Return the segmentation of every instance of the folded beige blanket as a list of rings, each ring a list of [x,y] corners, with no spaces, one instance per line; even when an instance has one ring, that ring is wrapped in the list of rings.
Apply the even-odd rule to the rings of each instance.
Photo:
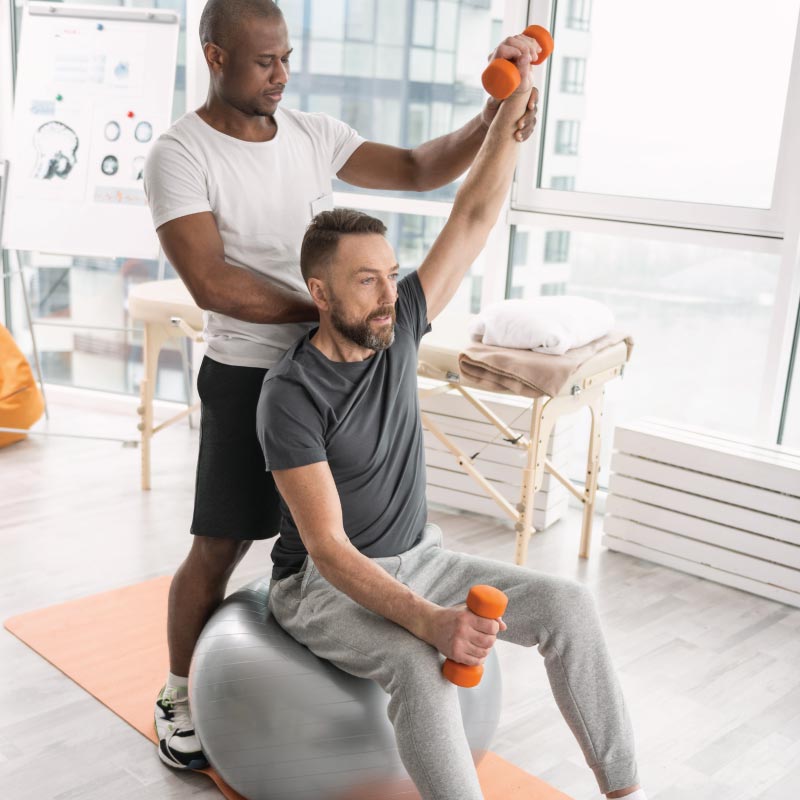
[[[581,347],[569,350],[563,355],[544,354],[533,351],[491,346],[476,342],[465,348],[459,355],[459,368],[463,385],[495,392],[508,392],[526,397],[557,396],[573,374],[585,363],[606,349],[624,341],[627,347],[627,359],[630,359],[634,340],[629,336],[618,331],[612,332]]]

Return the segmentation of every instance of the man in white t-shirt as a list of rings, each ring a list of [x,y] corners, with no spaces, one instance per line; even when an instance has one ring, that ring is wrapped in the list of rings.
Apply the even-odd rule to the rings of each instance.
[[[283,15],[272,0],[209,0],[200,19],[200,36],[211,77],[207,103],[182,117],[154,143],[145,167],[145,188],[162,249],[205,313],[205,337],[209,345],[197,381],[202,407],[200,441],[190,553],[177,571],[170,590],[168,624],[170,672],[156,703],[155,718],[161,760],[177,769],[202,768],[207,764],[193,729],[188,703],[187,680],[191,655],[202,627],[222,600],[231,573],[254,540],[276,536],[280,520],[278,493],[265,465],[256,432],[256,409],[264,376],[288,346],[298,339],[318,317],[299,270],[299,250],[305,228],[315,214],[332,207],[332,177],[363,188],[424,191],[448,184],[465,171],[474,159],[499,104],[490,100],[480,115],[458,130],[410,150],[365,141],[351,127],[324,114],[299,112],[278,107],[289,76],[290,41]],[[535,125],[536,90],[518,124],[517,139],[526,140]],[[529,53],[522,53],[517,36],[502,43],[492,56],[511,58],[535,54],[532,39]]]

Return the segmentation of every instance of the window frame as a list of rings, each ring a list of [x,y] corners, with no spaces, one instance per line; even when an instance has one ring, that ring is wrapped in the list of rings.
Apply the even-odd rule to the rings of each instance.
[[[543,166],[542,142],[548,125],[547,112],[549,88],[559,85],[549,59],[534,69],[534,84],[542,90],[538,128],[521,152],[512,198],[513,210],[635,222],[780,238],[784,236],[791,190],[791,168],[797,160],[797,147],[792,147],[792,142],[800,141],[800,91],[800,21],[795,43],[770,209],[762,209],[582,192],[561,192],[547,188],[538,188]],[[569,0],[531,0],[527,24],[539,24],[551,30],[554,23],[557,4]]]

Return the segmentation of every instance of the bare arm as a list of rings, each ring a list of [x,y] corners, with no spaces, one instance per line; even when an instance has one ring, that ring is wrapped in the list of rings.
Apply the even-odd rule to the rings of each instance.
[[[413,191],[426,191],[438,188],[452,182],[467,170],[474,159],[500,106],[498,101],[490,99],[481,113],[456,131],[424,143],[413,149],[407,149],[366,141],[351,156],[338,173],[338,177],[347,183],[364,188]],[[505,39],[489,57],[535,60],[541,49],[536,41],[519,35]],[[520,106],[514,129],[518,141],[526,141],[534,128],[536,96],[531,93],[526,107]]]
[[[282,288],[256,273],[228,264],[225,260],[223,243],[214,218],[209,211],[181,217],[166,223],[158,228],[157,232],[165,254],[186,285],[195,301],[200,307],[242,320],[257,323],[286,323],[318,320],[317,308],[308,296]]]
[[[482,249],[497,218],[510,185],[517,158],[518,142],[515,137],[515,122],[527,100],[530,89],[522,88],[502,103],[469,174],[458,191],[450,217],[418,271],[428,307],[428,321],[433,320],[449,302],[470,266]],[[535,88],[532,95],[539,98]]]
[[[482,122],[481,116],[477,116],[458,130],[432,140],[412,149],[406,149],[373,142],[364,142],[353,154],[338,173],[339,178],[353,185],[365,188],[413,191],[426,191],[438,188],[452,182],[468,169],[485,138],[488,127]]]
[[[281,495],[288,505],[307,551],[322,576],[338,589],[366,608],[400,625],[419,638],[437,648],[441,653],[462,663],[472,665],[482,663],[493,645],[500,626],[496,620],[485,620],[460,607],[444,608],[433,604],[412,591],[355,548],[344,532],[340,499],[328,463],[321,462],[302,467],[272,472]]]

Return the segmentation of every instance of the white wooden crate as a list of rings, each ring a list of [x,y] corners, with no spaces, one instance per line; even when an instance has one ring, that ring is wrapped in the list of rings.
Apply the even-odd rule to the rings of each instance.
[[[742,441],[734,437],[652,419],[644,419],[616,428],[602,543],[609,548],[800,607],[800,452]]]
[[[478,454],[473,463],[496,489],[515,507],[520,500],[522,470],[525,466],[526,451],[503,440],[501,432],[457,392],[423,397],[420,407],[445,434],[468,455]],[[428,501],[508,520],[507,515],[468,474],[459,468],[454,457],[435,436],[425,431]],[[543,530],[566,514],[568,503],[568,491],[546,472],[542,488],[534,497],[533,528]],[[530,427],[532,401],[518,397],[471,390],[495,414],[516,432],[527,435]],[[573,418],[566,415],[558,421],[548,444],[548,458],[555,467],[566,471],[571,451]],[[426,379],[420,377],[420,386],[426,386]]]

